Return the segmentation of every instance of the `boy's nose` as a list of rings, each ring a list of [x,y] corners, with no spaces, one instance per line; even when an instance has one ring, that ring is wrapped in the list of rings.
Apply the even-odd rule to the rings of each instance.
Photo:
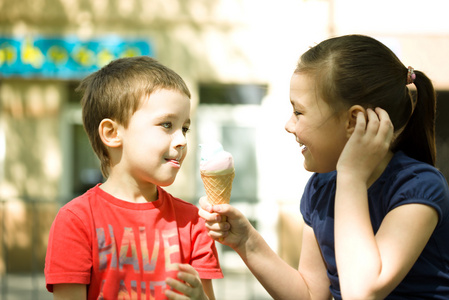
[[[176,133],[174,139],[175,147],[178,147],[185,148],[187,144],[187,138],[181,131],[180,133]]]

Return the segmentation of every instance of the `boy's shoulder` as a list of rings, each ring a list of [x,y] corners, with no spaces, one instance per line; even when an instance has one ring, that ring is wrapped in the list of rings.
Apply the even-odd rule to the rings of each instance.
[[[87,191],[83,194],[75,198],[64,205],[60,210],[63,211],[70,211],[77,214],[84,212],[87,213],[91,211],[92,206],[97,206],[101,204],[95,204],[98,199],[96,198],[104,198],[106,194],[100,190],[99,185],[97,185]],[[176,211],[182,211],[189,215],[198,213],[198,207],[193,204],[182,199],[174,196],[162,188],[158,186],[159,200],[161,200],[159,205],[165,205],[162,203],[170,203]],[[128,205],[129,203],[124,204]]]
[[[175,208],[175,209],[186,210],[191,210],[196,212],[198,211],[198,207],[193,204],[182,199],[174,196],[167,191],[160,187],[158,187],[158,190],[160,194],[160,198],[162,197],[171,202]]]
[[[86,191],[85,193],[74,198],[62,206],[59,211],[60,213],[69,211],[77,214],[82,212],[86,212],[90,210],[90,202],[93,198],[95,194],[95,189],[99,187],[97,186],[94,187]]]

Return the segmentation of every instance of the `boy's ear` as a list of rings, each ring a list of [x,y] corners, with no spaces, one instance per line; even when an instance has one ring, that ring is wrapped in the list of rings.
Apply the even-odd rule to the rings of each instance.
[[[118,123],[110,119],[106,118],[101,121],[99,127],[99,134],[102,141],[107,147],[115,148],[120,146],[122,145],[122,141],[119,132],[119,128]]]
[[[347,117],[346,128],[348,138],[352,135],[353,131],[354,131],[357,120],[357,116],[359,112],[362,112],[366,117],[366,109],[359,105],[355,105],[351,107],[350,107],[347,113]]]

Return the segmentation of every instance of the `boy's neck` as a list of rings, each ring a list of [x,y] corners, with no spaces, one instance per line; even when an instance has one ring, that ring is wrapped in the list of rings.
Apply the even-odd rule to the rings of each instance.
[[[136,182],[130,182],[126,183],[122,181],[117,181],[110,177],[99,187],[103,190],[116,198],[127,202],[136,203],[143,203],[152,202],[158,199],[158,195],[157,186],[153,184],[149,183],[145,184],[144,186],[140,185]]]

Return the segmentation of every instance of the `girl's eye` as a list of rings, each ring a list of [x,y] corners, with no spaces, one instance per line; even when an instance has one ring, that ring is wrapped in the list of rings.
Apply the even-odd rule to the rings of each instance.
[[[294,111],[295,116],[303,115],[301,114],[303,113],[296,111]]]
[[[190,128],[188,127],[183,127],[182,130],[184,135],[186,135],[190,130]]]

